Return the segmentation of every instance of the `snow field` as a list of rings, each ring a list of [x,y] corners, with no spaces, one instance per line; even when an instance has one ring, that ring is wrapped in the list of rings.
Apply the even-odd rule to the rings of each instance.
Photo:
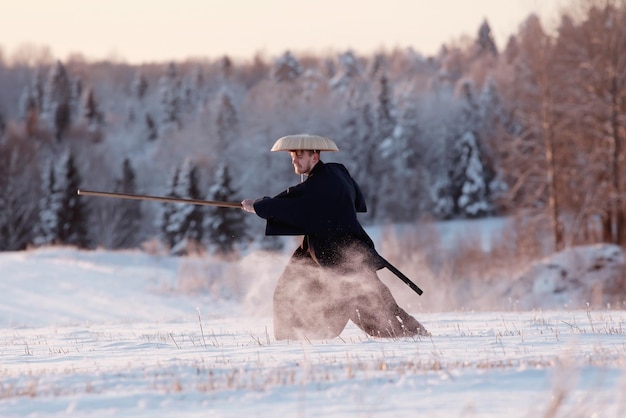
[[[0,417],[283,417],[547,417],[626,417],[626,311],[605,308],[490,311],[454,310],[413,312],[432,334],[429,338],[372,339],[350,323],[339,338],[319,341],[276,341],[272,335],[271,298],[275,279],[284,265],[285,255],[274,259],[252,254],[235,267],[199,259],[150,255],[143,252],[78,251],[69,247],[0,254]]]
[[[626,314],[621,312],[554,311],[483,313],[462,312],[421,315],[421,319],[428,324],[434,337],[422,339],[371,339],[351,324],[338,339],[326,341],[274,341],[270,318],[198,318],[190,322],[111,324],[0,330],[0,346],[2,386],[0,392],[0,416],[64,416],[68,414],[106,416],[238,416],[246,411],[255,416],[275,416],[278,410],[290,416],[410,416],[419,411],[422,416],[545,416],[554,401],[559,412],[568,411],[568,416],[616,416],[626,409],[626,339],[623,328]]]

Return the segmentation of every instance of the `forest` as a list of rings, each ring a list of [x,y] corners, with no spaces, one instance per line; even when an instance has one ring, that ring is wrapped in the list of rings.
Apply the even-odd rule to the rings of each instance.
[[[548,29],[536,14],[529,15],[499,51],[487,20],[481,24],[475,35],[461,38],[428,57],[412,49],[381,50],[370,56],[360,56],[349,50],[321,56],[286,51],[276,58],[258,54],[246,61],[224,57],[135,65],[109,61],[89,62],[79,54],[58,61],[46,48],[25,47],[10,58],[0,52],[0,251],[15,251],[52,244],[114,249],[160,246],[175,254],[205,251],[230,256],[255,242],[269,249],[282,245],[263,236],[263,224],[235,209],[83,197],[75,193],[82,189],[237,202],[244,199],[275,195],[299,181],[286,154],[268,151],[276,139],[287,134],[312,133],[333,138],[341,152],[322,154],[322,160],[343,162],[361,186],[368,201],[368,211],[362,219],[367,226],[508,216],[517,218],[527,232],[549,236],[549,252],[580,244],[603,242],[626,246],[626,173],[624,168],[626,129],[626,0],[581,0],[560,15],[557,27]]]

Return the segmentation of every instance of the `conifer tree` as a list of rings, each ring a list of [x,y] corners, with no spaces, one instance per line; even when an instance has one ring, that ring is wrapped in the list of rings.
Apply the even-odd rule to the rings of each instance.
[[[113,248],[131,248],[137,245],[139,239],[141,220],[141,202],[133,200],[124,200],[117,203],[118,210],[119,214],[118,218],[119,220],[115,226],[116,230],[115,239],[113,243]],[[119,193],[136,194],[136,189],[135,172],[129,159],[125,157],[122,168],[122,177],[116,181],[115,191]]]
[[[51,159],[42,171],[41,188],[41,197],[39,205],[39,218],[35,233],[34,243],[37,245],[46,245],[58,243],[60,239],[59,227],[60,223],[60,212],[62,208],[62,194],[57,183],[57,177],[55,173],[55,166]]]
[[[82,80],[80,77],[74,77],[71,85],[73,90],[71,90],[72,94],[70,103],[71,105],[71,115],[79,115],[79,112],[84,93],[84,88]]]
[[[135,74],[131,84],[131,90],[134,97],[139,101],[143,101],[147,93],[149,85],[147,80],[143,74],[139,70]]]
[[[373,216],[378,220],[388,220],[394,217],[394,205],[387,205],[377,196],[382,194],[389,203],[394,200],[393,192],[398,190],[397,185],[399,180],[396,175],[395,165],[399,150],[396,113],[392,87],[386,74],[383,73],[379,79],[379,91],[376,112],[376,140],[380,158],[377,164],[370,166],[371,174],[374,178],[374,188],[376,195],[372,197],[372,205]]]
[[[369,222],[375,218],[378,199],[377,188],[379,184],[379,180],[371,171],[375,165],[376,156],[378,152],[378,145],[375,129],[376,124],[374,110],[369,102],[359,102],[355,99],[350,103],[346,118],[343,124],[344,131],[338,138],[339,142],[345,145],[345,149],[350,150],[354,158],[346,162],[346,164],[354,178],[359,184],[367,202],[368,212],[361,215],[364,221]]]
[[[429,177],[426,169],[426,165],[422,158],[423,152],[422,148],[420,127],[418,123],[418,112],[416,103],[407,99],[404,107],[400,110],[397,127],[394,131],[392,155],[392,164],[388,167],[390,171],[388,176],[393,182],[386,204],[385,212],[397,221],[411,221],[417,219],[426,205],[427,199],[423,198],[428,186],[425,182]]]
[[[280,58],[278,58],[275,64],[273,75],[274,80],[278,82],[293,82],[304,72],[298,59],[287,50]]]
[[[43,171],[42,184],[42,197],[40,201],[39,218],[35,240],[35,244],[39,245],[58,244],[74,245],[80,248],[86,248],[89,244],[87,229],[88,215],[86,204],[77,194],[81,180],[71,152],[65,152],[57,162],[51,161]]]
[[[149,85],[147,80],[140,70],[137,70],[134,74],[133,78],[130,83],[129,89],[130,95],[127,102],[128,110],[127,118],[128,122],[133,123],[138,122],[142,124],[143,120],[140,115],[144,114],[144,108],[146,105],[145,99],[147,95]]]
[[[146,138],[150,141],[155,141],[158,137],[158,133],[157,126],[154,120],[150,114],[146,112],[145,119],[145,129],[146,133],[145,134]]]
[[[161,206],[162,210],[161,215],[157,220],[157,228],[158,228],[162,239],[169,248],[173,247],[176,241],[176,233],[177,233],[172,224],[172,219],[176,210],[176,203],[164,202]],[[180,198],[177,194],[177,186],[180,169],[179,167],[175,167],[169,180],[167,185],[167,189],[165,196],[169,197]]]
[[[348,51],[338,56],[338,59],[340,68],[338,73],[330,80],[330,86],[334,89],[342,93],[349,89],[356,79],[357,79],[361,76],[363,71],[353,51]]]
[[[379,80],[379,89],[377,107],[377,133],[378,137],[381,142],[385,141],[393,137],[393,132],[397,124],[395,112],[395,105],[393,95],[393,88],[386,74],[382,74]]]
[[[387,64],[387,60],[385,56],[380,53],[376,53],[372,61],[368,72],[370,77],[374,78],[385,71],[385,68]]]
[[[492,33],[490,26],[486,20],[484,20],[479,29],[478,34],[478,38],[476,43],[478,52],[478,56],[484,53],[488,53],[494,56],[498,56],[498,51]]]
[[[233,75],[234,70],[234,66],[232,61],[228,55],[226,55],[221,58],[219,63],[221,74],[224,79],[230,79]]]
[[[165,238],[170,247],[173,254],[184,254],[188,252],[197,250],[197,246],[201,244],[203,236],[203,223],[204,213],[202,207],[197,205],[174,203],[165,203],[162,229]],[[197,168],[190,159],[186,159],[183,163],[180,168],[176,169],[170,185],[171,191],[168,196],[188,199],[201,199],[199,188],[199,177]]]
[[[72,152],[67,152],[62,157],[59,162],[58,174],[59,182],[58,192],[60,193],[61,201],[60,210],[58,214],[58,226],[59,242],[63,244],[74,245],[80,248],[86,248],[89,246],[88,229],[88,210],[84,199],[79,198],[77,191],[81,185],[81,177],[75,164]]]
[[[81,106],[80,115],[87,125],[88,129],[93,132],[97,131],[101,128],[103,121],[103,116],[100,110],[92,88],[87,88],[84,92],[81,102]]]
[[[221,150],[223,150],[234,140],[238,137],[238,132],[239,122],[237,112],[231,95],[224,89],[219,96],[219,100],[216,121],[217,134]]]
[[[71,116],[73,92],[73,88],[71,79],[66,69],[59,60],[56,64],[50,71],[44,92],[43,113],[44,117],[54,129],[55,137],[59,142],[71,124]]]
[[[23,121],[27,135],[30,137],[35,133],[38,123],[40,110],[35,92],[31,86],[26,86],[23,90],[18,105],[18,111],[20,119]]]
[[[204,71],[201,67],[195,67],[191,75],[191,79],[189,85],[190,91],[191,97],[195,110],[202,110],[206,104],[208,97],[208,93],[206,87],[206,83]]]
[[[45,87],[46,82],[44,74],[38,69],[35,74],[31,83],[31,88],[35,101],[36,106],[39,112],[44,112],[45,93],[46,85]]]
[[[488,77],[482,90],[478,102],[478,107],[480,112],[481,132],[485,138],[489,143],[493,143],[499,140],[502,133],[505,128],[505,110],[503,107],[502,98],[499,93],[497,85],[493,77]]]
[[[39,183],[40,172],[36,167],[37,153],[36,145],[29,141],[12,136],[8,136],[3,141],[0,137],[0,251],[15,251],[24,249],[28,244],[32,243],[34,228],[37,223],[39,190],[31,186]]]
[[[207,232],[207,238],[208,246],[214,254],[231,255],[235,250],[237,243],[241,243],[248,239],[246,232],[244,213],[239,210],[234,210],[231,208],[209,207],[207,213],[205,220],[205,228]],[[209,190],[207,200],[218,201],[236,201],[236,191],[232,185],[232,180],[227,165],[223,164],[218,167],[216,172],[213,186]]]
[[[6,133],[6,121],[3,113],[1,111],[0,113],[0,139],[1,141],[4,137]]]
[[[183,126],[182,121],[182,100],[181,96],[182,84],[177,67],[174,63],[170,63],[165,76],[160,81],[160,95],[162,114],[162,124],[165,129],[172,128],[180,129]]]
[[[453,187],[452,194],[458,211],[463,217],[474,218],[484,216],[492,213],[492,206],[489,201],[487,184],[485,182],[485,175],[480,152],[474,134],[470,131],[466,131],[460,139],[455,143],[455,157],[451,179]]]
[[[481,119],[482,112],[479,107],[479,103],[474,96],[473,84],[466,80],[461,82],[460,94],[461,106],[458,130],[453,142],[451,169],[450,174],[450,190],[455,207],[455,214],[472,218],[488,215],[492,213],[493,209],[490,198],[488,185],[493,177],[493,173],[485,164],[485,158],[481,144],[480,132],[483,123]]]
[[[204,214],[202,206],[194,205],[179,205],[181,217],[181,240],[193,241],[195,243],[201,243],[203,236],[202,222]],[[176,187],[177,195],[189,199],[201,199],[202,197],[199,188],[199,174],[197,166],[193,163],[191,159],[187,158],[182,164]]]
[[[448,173],[437,173],[440,175],[435,178],[431,188],[431,199],[433,203],[433,207],[432,209],[434,214],[438,219],[447,220],[453,218],[455,214],[455,203],[452,196],[450,180]]]

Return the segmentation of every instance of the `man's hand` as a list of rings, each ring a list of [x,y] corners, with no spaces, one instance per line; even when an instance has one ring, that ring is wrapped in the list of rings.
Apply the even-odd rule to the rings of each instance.
[[[244,211],[252,213],[256,213],[253,205],[256,200],[254,199],[246,199],[241,202],[242,208]]]

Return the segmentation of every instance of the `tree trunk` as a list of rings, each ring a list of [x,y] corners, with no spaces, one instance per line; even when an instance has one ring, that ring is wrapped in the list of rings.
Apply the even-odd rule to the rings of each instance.
[[[552,95],[550,90],[549,77],[545,71],[542,77],[542,101],[541,105],[542,131],[544,141],[546,165],[546,180],[548,188],[548,207],[554,242],[554,251],[561,251],[564,247],[564,232],[562,223],[559,220],[559,209],[557,195],[555,153],[555,143],[552,117],[553,113],[552,102]]]
[[[612,184],[614,195],[612,202],[612,211],[614,219],[614,243],[618,245],[624,245],[624,217],[624,208],[622,195],[620,177],[621,179],[620,164],[623,159],[622,153],[623,145],[619,130],[619,118],[620,114],[619,97],[619,87],[616,74],[613,74],[611,90],[612,98],[611,127],[611,135],[613,144],[612,157]]]

